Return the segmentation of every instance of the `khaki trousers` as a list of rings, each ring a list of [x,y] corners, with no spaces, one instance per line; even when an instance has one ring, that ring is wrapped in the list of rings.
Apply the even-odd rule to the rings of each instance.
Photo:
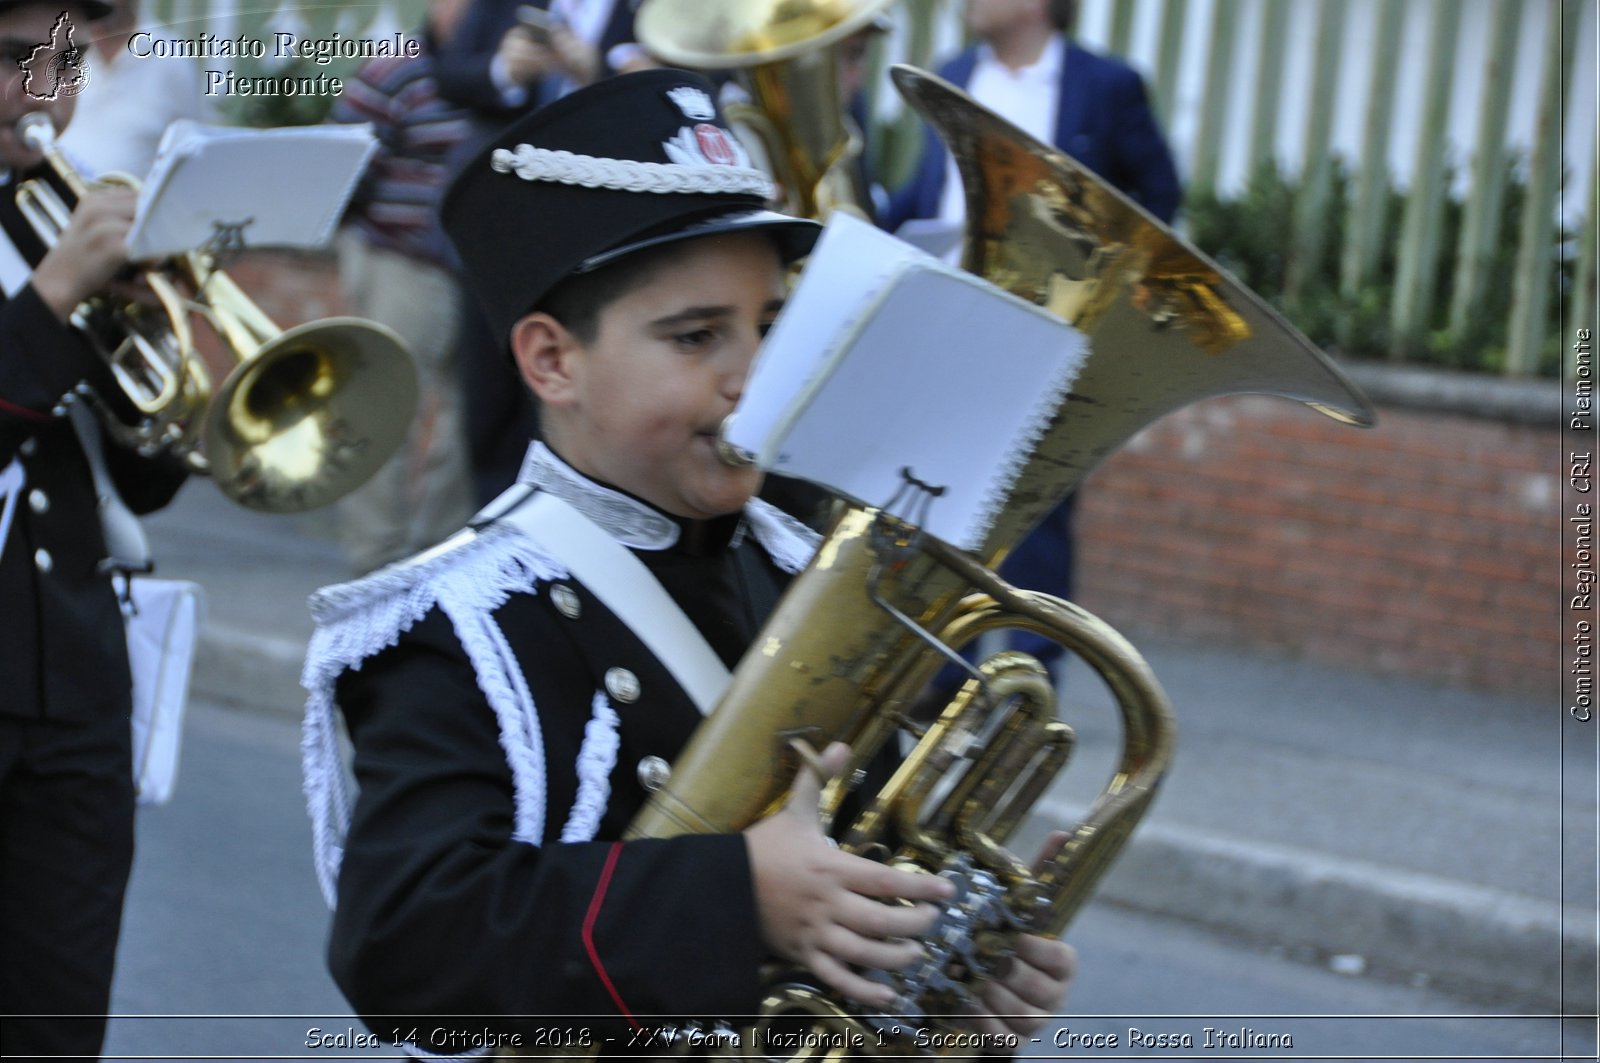
[[[460,298],[454,275],[440,266],[370,244],[358,232],[347,228],[339,238],[339,279],[350,312],[392,328],[407,345],[415,359],[419,382],[419,406],[405,444],[373,478],[338,503],[339,538],[355,570],[361,574],[429,547],[459,529],[472,514],[474,506],[469,458],[460,417],[460,384],[457,366]]]

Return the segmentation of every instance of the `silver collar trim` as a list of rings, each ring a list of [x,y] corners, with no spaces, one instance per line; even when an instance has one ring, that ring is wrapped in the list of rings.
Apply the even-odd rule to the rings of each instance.
[[[574,469],[541,442],[536,441],[530,445],[518,476],[518,481],[545,490],[567,502],[623,545],[634,549],[665,550],[675,545],[679,537],[679,525],[641,501],[595,482]]]

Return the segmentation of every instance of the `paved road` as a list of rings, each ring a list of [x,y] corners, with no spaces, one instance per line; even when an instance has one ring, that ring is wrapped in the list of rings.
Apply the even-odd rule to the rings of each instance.
[[[242,712],[200,704],[193,706],[178,791],[172,805],[143,812],[107,1050],[109,1059],[383,1058],[388,1052],[345,1048],[361,1030],[322,968],[321,947],[327,919],[310,867],[309,835],[299,789],[297,725],[283,715]],[[1347,976],[1281,953],[1217,937],[1174,922],[1091,904],[1072,930],[1084,971],[1070,1001],[1074,1015],[1030,1048],[1032,1054],[1065,1058],[1266,1059],[1290,1056],[1329,1059],[1466,1059],[1561,1058],[1596,1058],[1593,1030],[1547,1017],[1491,1018],[1482,1004],[1452,998],[1429,988]],[[1293,1049],[1236,1049],[1229,1046],[1242,1028],[1291,1038]],[[1130,1044],[1130,1029],[1194,1042],[1193,1049]],[[1204,1048],[1209,1026],[1222,1047]]]

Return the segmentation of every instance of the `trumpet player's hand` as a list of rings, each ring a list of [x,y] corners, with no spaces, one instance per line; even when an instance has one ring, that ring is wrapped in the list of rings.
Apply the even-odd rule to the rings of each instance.
[[[927,931],[938,913],[932,902],[946,900],[952,888],[936,876],[898,870],[833,848],[821,830],[818,816],[821,782],[813,772],[803,769],[784,808],[746,831],[757,905],[766,944],[776,955],[803,966],[836,991],[867,1006],[885,1006],[893,1000],[893,991],[860,975],[854,968],[895,969],[919,958],[922,946],[905,939]],[[837,774],[849,760],[849,748],[836,742],[821,755],[824,770]],[[917,902],[909,906],[883,903],[896,898]]]
[[[100,187],[90,189],[80,199],[59,239],[34,269],[31,281],[36,292],[58,320],[66,322],[76,306],[89,296],[105,289],[128,261],[127,237],[133,223],[138,193],[127,187]]]
[[[1061,940],[1037,935],[1024,935],[1019,938],[1007,969],[1001,977],[985,984],[979,994],[980,1008],[975,1020],[976,1028],[997,1038],[1010,1035],[1023,1039],[1043,1028],[1060,1010],[1076,972],[1077,960],[1075,950]],[[1034,863],[1034,872],[1040,872],[1071,836],[1067,832],[1055,831],[1046,841]]]

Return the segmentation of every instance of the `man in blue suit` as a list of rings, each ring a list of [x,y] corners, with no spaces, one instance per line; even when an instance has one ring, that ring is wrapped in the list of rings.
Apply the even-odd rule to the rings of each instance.
[[[1090,52],[1068,40],[1065,33],[1075,18],[1076,0],[967,0],[965,23],[977,41],[939,69],[941,76],[969,92],[980,103],[1081,162],[1166,223],[1173,219],[1182,196],[1178,176],[1167,142],[1157,124],[1139,73],[1117,60]],[[931,128],[913,180],[893,195],[882,223],[892,230],[908,219],[946,218],[959,221],[964,206],[951,159]]]
[[[939,74],[970,93],[977,101],[1039,139],[1053,144],[1111,183],[1163,222],[1172,221],[1182,193],[1174,161],[1155,119],[1140,75],[1122,62],[1086,51],[1069,40],[1066,33],[1075,20],[1076,0],[966,0],[966,28],[977,42],[942,67]],[[948,152],[930,128],[915,177],[892,196],[879,224],[892,231],[909,219],[938,219],[958,228],[966,214],[961,182]],[[1072,497],[1068,497],[1015,549],[1001,569],[1003,577],[1020,586],[1068,598],[1072,590]],[[1060,650],[1035,636],[1018,638],[1017,647],[1036,653],[1048,663]]]

